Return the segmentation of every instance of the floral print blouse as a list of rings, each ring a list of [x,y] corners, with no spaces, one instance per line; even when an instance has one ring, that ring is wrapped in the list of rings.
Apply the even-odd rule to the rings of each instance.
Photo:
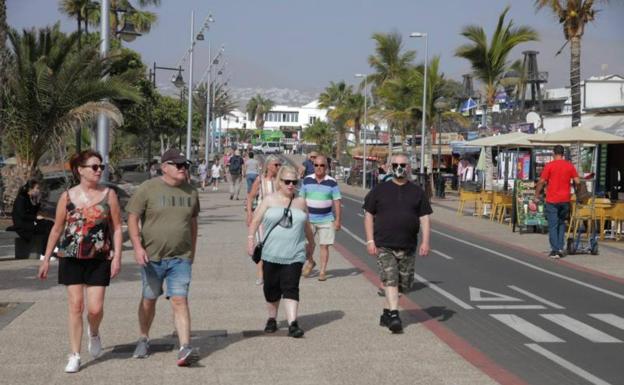
[[[110,259],[110,252],[112,248],[111,235],[111,216],[110,207],[108,203],[108,189],[102,200],[95,204],[87,207],[77,208],[68,196],[68,200],[66,214],[66,224],[62,238],[59,244],[59,252],[57,253],[59,257],[65,257],[83,259]]]

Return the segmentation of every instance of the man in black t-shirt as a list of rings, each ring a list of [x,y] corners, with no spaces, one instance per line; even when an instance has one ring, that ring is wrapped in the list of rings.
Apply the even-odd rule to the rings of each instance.
[[[409,181],[408,156],[401,154],[392,156],[393,180],[379,184],[367,194],[364,201],[365,217],[364,222],[367,241],[367,250],[370,255],[376,256],[385,293],[384,309],[380,319],[380,325],[387,327],[394,333],[402,333],[402,324],[399,317],[398,306],[399,290],[406,292],[410,289],[413,282],[416,249],[418,245],[418,233],[422,226],[422,239],[418,252],[419,256],[427,256],[430,250],[430,215],[432,211],[430,204],[423,190],[420,186]]]

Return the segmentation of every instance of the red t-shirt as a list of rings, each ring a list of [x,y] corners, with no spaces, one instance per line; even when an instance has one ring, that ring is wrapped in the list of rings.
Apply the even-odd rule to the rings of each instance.
[[[540,179],[544,180],[547,184],[546,191],[546,203],[559,203],[570,202],[570,180],[578,177],[577,171],[571,162],[563,159],[558,160],[553,160],[546,165],[541,175]]]

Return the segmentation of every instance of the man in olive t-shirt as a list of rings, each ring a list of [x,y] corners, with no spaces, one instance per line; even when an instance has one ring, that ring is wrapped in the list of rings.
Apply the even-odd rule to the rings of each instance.
[[[197,237],[197,218],[199,211],[199,202],[197,190],[187,182],[187,172],[190,163],[179,150],[170,149],[162,157],[162,177],[151,179],[143,183],[133,195],[126,207],[128,214],[128,228],[135,253],[135,258],[141,269],[143,288],[138,313],[139,317],[140,335],[133,356],[137,358],[146,358],[149,354],[149,330],[155,315],[155,307],[157,299],[163,292],[163,283],[166,283],[166,295],[171,301],[180,348],[177,359],[178,366],[187,366],[196,360],[197,355],[190,345],[190,314],[187,301]],[[139,219],[142,225],[139,230]]]

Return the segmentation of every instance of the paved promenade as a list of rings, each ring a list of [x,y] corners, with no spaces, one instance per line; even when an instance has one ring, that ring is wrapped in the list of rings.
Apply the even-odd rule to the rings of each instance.
[[[108,290],[101,333],[105,350],[104,356],[97,360],[90,360],[83,342],[83,369],[78,374],[64,374],[63,369],[68,351],[66,300],[64,288],[56,284],[57,275],[54,267],[47,281],[41,282],[35,278],[38,262],[33,260],[0,260],[0,302],[19,302],[18,307],[0,310],[0,384],[222,384],[355,384],[489,384],[496,383],[439,340],[424,324],[438,321],[426,320],[416,312],[405,312],[402,316],[406,327],[404,335],[393,335],[378,325],[380,302],[374,282],[375,272],[356,268],[332,248],[327,282],[318,282],[314,276],[302,281],[301,292],[300,324],[307,334],[300,340],[287,337],[283,313],[279,315],[280,331],[275,335],[265,336],[262,331],[266,316],[261,288],[255,285],[255,267],[244,251],[246,234],[242,201],[229,201],[227,192],[201,193],[202,209],[200,216],[198,254],[194,269],[190,296],[193,344],[201,350],[198,367],[180,368],[175,366],[175,339],[170,335],[174,329],[169,304],[163,298],[159,302],[151,337],[156,353],[142,361],[131,357],[138,330],[136,312],[140,290],[140,276],[129,242],[124,243],[123,270]],[[22,313],[11,320],[10,314]]]

